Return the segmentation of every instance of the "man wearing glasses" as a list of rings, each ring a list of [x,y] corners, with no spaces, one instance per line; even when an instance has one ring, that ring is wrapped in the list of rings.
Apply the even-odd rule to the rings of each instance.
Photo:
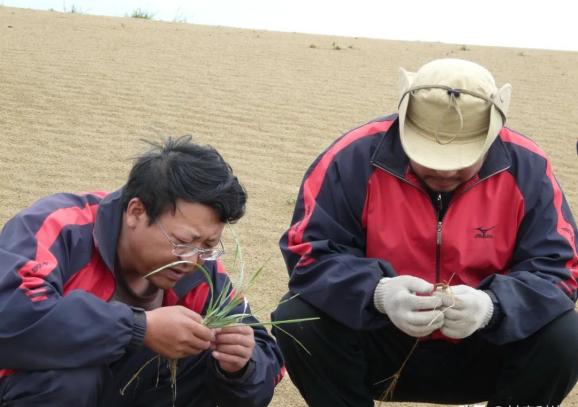
[[[228,278],[219,260],[224,252],[221,237],[225,224],[237,221],[245,212],[246,194],[230,167],[214,149],[193,144],[188,136],[176,140],[169,138],[138,158],[124,187],[110,194],[57,194],[40,200],[18,214],[6,224],[0,236],[0,406],[173,406],[169,360],[178,359],[176,406],[263,406],[269,404],[275,384],[281,379],[281,356],[275,343],[263,327],[236,326],[214,329],[204,327],[202,316],[211,298],[209,284],[202,273],[193,271],[201,263],[211,277],[215,298],[223,290]],[[146,277],[151,271],[179,260],[188,261]],[[231,313],[251,313],[245,304]],[[162,356],[157,362],[149,363],[156,355]],[[249,316],[245,322],[258,322]],[[138,379],[130,381],[138,371]]]

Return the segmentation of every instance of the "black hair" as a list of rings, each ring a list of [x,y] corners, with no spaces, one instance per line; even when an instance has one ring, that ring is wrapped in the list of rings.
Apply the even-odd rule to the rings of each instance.
[[[146,209],[150,224],[154,223],[159,215],[169,209],[176,212],[176,200],[181,199],[188,202],[204,204],[214,209],[222,223],[234,223],[244,215],[247,196],[245,190],[234,175],[231,167],[214,148],[193,143],[190,134],[177,138],[167,137],[159,143],[146,141],[151,147],[149,151],[138,157],[130,172],[128,181],[123,190],[122,197],[123,210],[127,209],[129,201],[136,196],[142,201]]]

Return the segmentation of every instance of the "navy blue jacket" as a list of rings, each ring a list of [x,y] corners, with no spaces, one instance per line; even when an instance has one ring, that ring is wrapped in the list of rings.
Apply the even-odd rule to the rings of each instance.
[[[8,221],[0,234],[0,379],[16,370],[50,370],[109,364],[121,358],[129,348],[142,346],[146,322],[125,303],[110,301],[116,289],[114,270],[117,242],[122,220],[121,194],[120,190],[110,194],[100,193],[77,195],[61,193],[41,199]],[[282,360],[278,346],[263,327],[254,328],[256,345],[249,368],[241,379],[230,380],[218,372],[214,363],[207,366],[214,373],[210,382],[218,405],[267,405],[272,396],[275,384],[282,378]],[[202,315],[210,300],[209,286],[201,273],[192,273],[178,281],[174,288],[164,292],[163,306],[183,305]],[[206,262],[205,266],[211,275],[217,297],[228,278],[220,262]],[[243,309],[235,309],[233,313],[241,313]]]
[[[500,344],[526,338],[563,313],[573,309],[577,296],[578,257],[576,243],[576,225],[566,200],[553,174],[551,164],[542,151],[529,139],[504,127],[491,147],[479,174],[455,190],[442,220],[427,191],[411,169],[400,142],[397,115],[374,120],[343,135],[315,160],[306,173],[300,190],[291,225],[281,239],[280,245],[290,276],[289,289],[336,320],[354,329],[375,329],[390,323],[373,305],[373,293],[378,282],[383,276],[413,275],[434,283],[464,284],[487,291],[496,306],[491,328],[483,332],[489,341]]]

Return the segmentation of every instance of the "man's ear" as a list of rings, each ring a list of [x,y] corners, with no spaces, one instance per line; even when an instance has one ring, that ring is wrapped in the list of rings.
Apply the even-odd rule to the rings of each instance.
[[[148,218],[145,207],[142,201],[137,197],[135,197],[130,200],[128,204],[125,212],[126,216],[126,223],[128,227],[134,228],[140,223],[145,222],[148,226]]]

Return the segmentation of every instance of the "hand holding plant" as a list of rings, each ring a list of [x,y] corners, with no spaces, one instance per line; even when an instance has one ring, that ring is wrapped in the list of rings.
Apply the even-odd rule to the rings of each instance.
[[[146,312],[147,322],[147,328],[144,340],[145,346],[157,353],[169,359],[176,359],[191,355],[196,355],[208,349],[215,338],[214,331],[203,325],[203,320],[201,316],[195,312],[183,306],[171,306],[160,308]]]
[[[254,332],[251,327],[244,325],[234,325],[216,329],[215,342],[214,342],[212,355],[218,362],[221,369],[228,373],[235,373],[244,368],[250,359],[255,345]]]
[[[295,338],[279,326],[281,325],[315,320],[320,318],[305,318],[292,320],[259,322],[253,317],[245,296],[263,270],[264,265],[249,277],[245,276],[245,266],[242,258],[240,246],[236,238],[236,248],[233,264],[238,266],[238,277],[235,283],[227,278],[221,286],[217,285],[217,281],[204,264],[196,261],[180,260],[161,266],[143,277],[147,279],[167,269],[182,265],[192,266],[190,271],[202,273],[209,290],[208,302],[205,308],[203,317],[187,308],[178,306],[164,307],[147,312],[147,332],[145,336],[145,345],[159,354],[144,364],[121,390],[121,395],[137,379],[141,371],[154,360],[161,361],[161,357],[166,358],[171,372],[172,400],[174,405],[176,401],[178,359],[190,355],[194,355],[211,348],[213,357],[224,372],[235,373],[244,368],[251,357],[255,346],[254,332],[253,327],[275,326],[282,332],[291,337],[308,353],[307,349]],[[291,301],[292,297],[284,301]]]
[[[383,278],[376,287],[374,295],[374,302],[376,309],[387,315],[393,324],[399,329],[408,335],[416,338],[426,336],[443,326],[444,318],[443,312],[438,309],[442,304],[441,298],[431,295],[435,288],[434,285],[420,278],[406,275],[389,278]]]

